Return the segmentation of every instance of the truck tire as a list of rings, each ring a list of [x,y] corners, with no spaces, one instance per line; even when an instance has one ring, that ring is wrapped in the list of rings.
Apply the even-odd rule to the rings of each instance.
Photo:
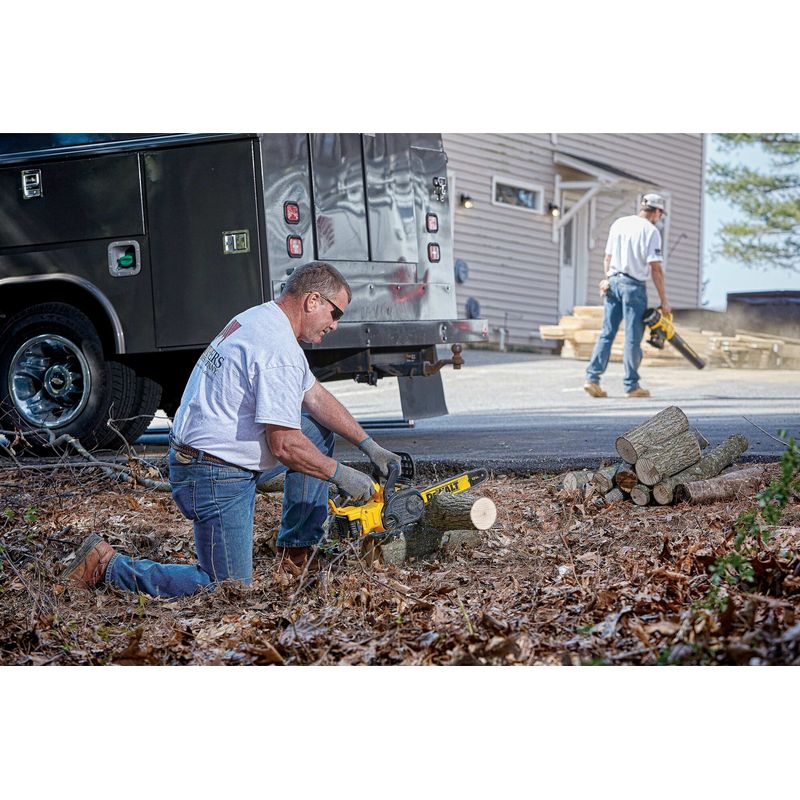
[[[159,406],[162,392],[161,384],[146,376],[137,376],[134,400],[128,419],[118,426],[121,434],[128,443],[133,445],[149,426]]]
[[[131,368],[118,362],[105,360],[102,345],[95,327],[83,311],[65,303],[53,302],[34,305],[11,317],[0,332],[0,429],[21,431],[34,449],[43,451],[52,437],[69,434],[79,439],[86,449],[97,449],[111,443],[118,435],[105,424],[110,416],[127,416],[135,401],[136,376]]]

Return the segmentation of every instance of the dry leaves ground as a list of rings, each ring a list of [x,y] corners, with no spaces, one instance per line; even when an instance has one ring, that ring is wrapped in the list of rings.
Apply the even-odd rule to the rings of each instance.
[[[210,593],[177,600],[154,599],[105,588],[87,593],[57,584],[57,577],[75,546],[89,531],[100,531],[112,545],[129,554],[164,561],[193,561],[192,526],[178,512],[169,494],[113,481],[95,469],[73,465],[22,471],[7,463],[0,471],[0,665],[196,664],[448,664],[452,665],[505,664],[800,664],[800,571],[795,553],[800,547],[800,506],[794,497],[785,512],[782,532],[765,545],[756,562],[756,584],[732,590],[726,613],[699,608],[709,584],[708,567],[716,556],[730,549],[736,515],[753,504],[753,498],[707,506],[638,507],[626,502],[599,509],[576,493],[563,493],[559,476],[494,477],[477,491],[495,500],[499,520],[478,549],[452,557],[413,562],[401,568],[364,564],[354,546],[339,549],[329,567],[319,574],[296,574],[277,568],[272,548],[280,511],[280,495],[258,496],[255,545],[256,579],[250,589],[232,583]]]

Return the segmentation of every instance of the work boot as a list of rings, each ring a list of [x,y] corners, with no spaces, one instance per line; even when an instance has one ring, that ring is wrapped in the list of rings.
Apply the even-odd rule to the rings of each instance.
[[[627,393],[627,397],[632,398],[642,397],[642,398],[651,396],[649,391],[641,387],[637,387]]]
[[[76,551],[75,558],[64,570],[59,577],[62,582],[69,580],[81,587],[87,589],[95,587],[104,580],[107,567],[112,557],[116,554],[116,550],[106,542],[95,532],[87,536]]]
[[[584,389],[587,393],[593,397],[600,398],[607,397],[607,392],[601,388],[599,384],[593,382],[587,381],[584,385]]]
[[[276,558],[278,561],[278,567],[286,567],[291,572],[298,575],[308,565],[309,570],[321,569],[324,568],[326,560],[323,553],[318,549],[315,555],[313,546],[297,547],[290,547],[278,546],[276,549]]]

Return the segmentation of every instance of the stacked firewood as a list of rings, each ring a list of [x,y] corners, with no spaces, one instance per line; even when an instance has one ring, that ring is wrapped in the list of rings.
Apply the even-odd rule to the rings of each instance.
[[[599,506],[629,499],[637,505],[659,504],[663,505],[683,501],[702,503],[732,498],[758,489],[764,478],[764,469],[760,467],[731,470],[731,465],[747,450],[748,442],[744,436],[736,433],[709,450],[709,441],[698,431],[690,428],[688,418],[678,406],[670,406],[640,425],[616,438],[616,449],[622,460],[594,471],[583,470],[567,473],[563,480],[563,489],[581,490]]]

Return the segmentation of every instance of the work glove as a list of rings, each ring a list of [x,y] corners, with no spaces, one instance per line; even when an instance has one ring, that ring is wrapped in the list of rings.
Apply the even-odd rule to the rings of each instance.
[[[369,476],[357,470],[337,462],[337,467],[335,473],[330,479],[343,493],[356,501],[366,501],[372,496],[376,489],[375,484]]]
[[[360,450],[367,455],[381,477],[386,478],[388,477],[390,465],[393,463],[400,465],[401,461],[400,456],[378,445],[371,437],[367,437],[358,445]]]

